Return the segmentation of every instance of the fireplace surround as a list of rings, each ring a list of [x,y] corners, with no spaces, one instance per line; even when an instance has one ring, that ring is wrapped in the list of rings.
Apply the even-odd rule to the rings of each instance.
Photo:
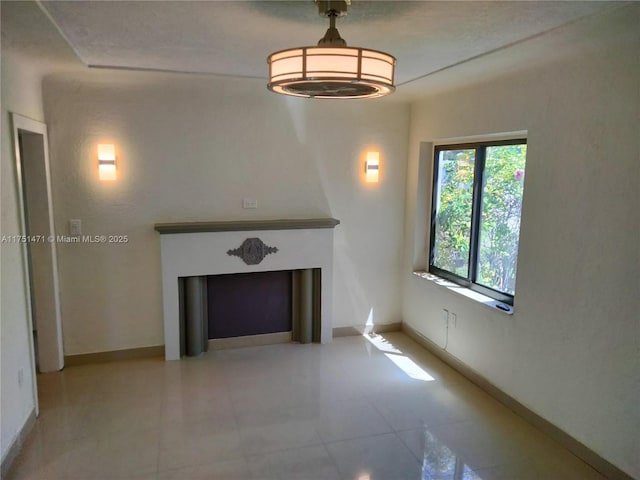
[[[179,278],[185,277],[287,270],[320,269],[322,278],[320,297],[320,343],[329,343],[332,338],[333,246],[333,228],[339,224],[339,220],[331,218],[313,218],[309,219],[293,219],[172,223],[158,223],[154,229],[160,233],[165,352],[165,360],[176,360],[180,358],[180,317]]]

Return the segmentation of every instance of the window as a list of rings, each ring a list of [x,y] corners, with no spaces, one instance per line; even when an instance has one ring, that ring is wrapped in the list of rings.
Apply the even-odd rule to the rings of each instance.
[[[507,141],[437,146],[434,153],[434,169],[429,266],[429,272],[513,306],[515,286],[521,210],[527,146],[525,139]]]

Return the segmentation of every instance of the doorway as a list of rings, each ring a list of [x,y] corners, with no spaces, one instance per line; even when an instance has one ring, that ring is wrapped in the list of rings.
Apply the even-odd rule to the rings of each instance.
[[[24,261],[27,278],[27,290],[30,328],[33,334],[31,345],[34,364],[33,369],[42,372],[60,371],[64,365],[64,360],[59,293],[56,241],[53,214],[47,132],[46,124],[13,113],[12,117],[16,164],[17,183],[19,196],[21,228]]]

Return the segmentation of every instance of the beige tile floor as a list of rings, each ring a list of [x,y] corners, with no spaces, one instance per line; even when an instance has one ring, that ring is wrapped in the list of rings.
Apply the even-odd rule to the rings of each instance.
[[[401,333],[380,336],[337,338],[331,345],[306,345],[288,344],[210,352],[202,356],[169,363],[156,359],[66,368],[63,372],[39,375],[40,418],[8,477],[12,479],[124,479],[139,480],[260,479],[429,480],[593,480],[602,478],[595,471],[475,387]]]

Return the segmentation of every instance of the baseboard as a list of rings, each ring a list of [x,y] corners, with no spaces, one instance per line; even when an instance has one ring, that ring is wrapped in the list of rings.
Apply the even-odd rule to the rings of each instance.
[[[24,424],[17,434],[1,463],[0,472],[0,478],[6,478],[15,460],[19,454],[27,437],[35,425],[36,417],[35,408],[33,408],[29,414]]]
[[[488,380],[451,354],[443,349],[413,328],[405,323],[402,323],[402,331],[441,360],[519,416],[557,442],[583,461],[600,473],[610,479],[621,480],[634,480],[632,477],[614,465],[558,427],[534,412],[494,385]]]
[[[237,348],[287,343],[292,341],[292,331],[287,332],[280,332],[274,333],[227,338],[215,339],[209,339],[208,344],[210,350],[219,350]]]
[[[160,346],[145,347],[112,351],[99,352],[93,353],[65,356],[64,361],[65,367],[119,361],[157,357],[165,357],[164,345],[158,345]]]
[[[359,325],[344,327],[338,327],[332,329],[333,338],[349,336],[362,335],[365,333],[381,333],[399,331],[403,328],[401,322],[394,322],[396,323],[368,325]]]

